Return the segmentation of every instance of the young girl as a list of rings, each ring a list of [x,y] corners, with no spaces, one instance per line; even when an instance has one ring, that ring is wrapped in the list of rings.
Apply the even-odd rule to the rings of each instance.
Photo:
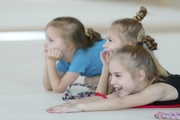
[[[44,52],[45,62],[44,67],[43,80],[44,88],[47,90],[52,90],[59,93],[64,92],[69,84],[73,83],[77,79],[79,75],[84,76],[85,76],[86,80],[90,80],[94,82],[96,85],[98,81],[102,70],[102,63],[100,59],[100,53],[103,49],[102,45],[105,43],[105,40],[102,40],[101,35],[93,30],[94,29],[89,29],[88,28],[86,32],[85,29],[83,25],[80,21],[75,18],[71,17],[60,17],[54,19],[48,23],[45,29],[46,36],[47,40],[44,44]]]
[[[148,104],[161,105],[180,104],[180,76],[176,75],[168,74],[166,70],[160,65],[158,61],[154,56],[148,49],[142,46],[144,42],[150,50],[157,50],[157,43],[147,37],[142,37],[140,42],[137,43],[137,45],[126,45],[119,49],[117,51],[115,54],[113,54],[109,62],[109,70],[112,77],[111,82],[112,86],[115,88],[116,92],[112,94],[106,96],[101,93],[98,97],[102,99],[91,101],[93,100],[83,99],[79,102],[72,102],[73,100],[61,105],[47,109],[48,113],[62,113],[77,112],[96,111],[113,110],[117,110],[134,107],[140,106]]]

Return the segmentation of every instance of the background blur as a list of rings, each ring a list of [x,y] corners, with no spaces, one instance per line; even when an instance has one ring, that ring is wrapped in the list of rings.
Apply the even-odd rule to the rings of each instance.
[[[0,0],[0,41],[25,40],[44,40],[44,29],[47,23],[54,18],[61,16],[72,16],[77,18],[87,27],[91,27],[100,32],[104,38],[107,29],[113,21],[120,18],[129,17],[133,17],[142,5],[146,7],[148,11],[147,16],[143,19],[142,23],[146,31],[146,34],[150,35],[155,38],[159,45],[159,49],[155,54],[165,68],[171,72],[180,73],[180,53],[177,51],[180,51],[179,42],[180,44],[180,1],[178,0],[122,0]],[[22,32],[17,34],[14,31],[18,31]],[[7,34],[7,32],[13,32],[13,34]],[[31,33],[28,32],[31,31]]]
[[[112,119],[112,115],[114,120],[130,120],[134,119],[141,120],[155,120],[153,114],[158,111],[165,112],[171,112],[180,111],[180,108],[168,109],[128,109],[120,111],[93,112],[69,114],[65,114],[61,115],[57,114],[50,114],[46,112],[47,108],[63,103],[62,96],[65,93],[59,94],[43,90],[42,77],[44,61],[43,54],[43,46],[45,39],[44,29],[47,23],[53,19],[60,16],[72,16],[77,18],[87,27],[91,27],[102,34],[105,38],[106,31],[110,25],[114,20],[127,17],[131,18],[136,15],[142,5],[146,7],[148,11],[147,16],[142,21],[147,35],[149,35],[157,41],[158,45],[158,49],[154,54],[165,69],[172,73],[176,73],[180,74],[180,0],[0,0],[0,89],[0,120],[50,120],[72,120],[72,118],[79,120],[104,120],[105,117],[108,120]],[[76,93],[84,91],[83,87],[77,87],[77,89],[71,90]],[[75,82],[82,82],[83,78],[82,76]]]
[[[159,31],[173,31],[179,30],[180,20],[180,0],[158,0],[154,1],[150,0],[0,0],[0,12],[1,18],[0,27],[0,31],[9,31],[40,30],[44,30],[44,28],[49,21],[56,17],[63,16],[73,16],[81,20],[87,27],[91,27],[99,29],[103,31],[110,25],[110,23],[117,19],[127,17],[133,17],[142,5],[146,7],[149,13],[143,21],[143,23],[147,30],[154,31],[154,30]]]

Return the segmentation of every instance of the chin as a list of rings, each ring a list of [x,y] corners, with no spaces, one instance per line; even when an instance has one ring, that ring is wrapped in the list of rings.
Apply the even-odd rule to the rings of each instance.
[[[119,93],[120,98],[121,97],[124,97],[129,95],[131,94],[123,93]]]

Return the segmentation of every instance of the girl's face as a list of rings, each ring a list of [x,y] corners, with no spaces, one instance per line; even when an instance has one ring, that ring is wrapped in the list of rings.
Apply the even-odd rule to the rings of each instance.
[[[47,50],[54,49],[58,49],[63,53],[65,52],[67,48],[67,44],[65,42],[62,38],[63,37],[60,37],[57,33],[56,29],[52,26],[51,26],[47,27],[47,28],[45,32],[46,36],[46,40],[44,44],[44,52],[46,53],[49,51]]]
[[[106,35],[106,41],[104,45],[103,46],[105,50],[115,50],[122,47],[122,46],[126,45],[126,43],[121,37],[120,39],[120,34],[118,26],[113,26],[109,28]]]
[[[126,96],[137,92],[138,84],[136,83],[139,83],[134,81],[136,80],[133,80],[131,74],[119,63],[117,59],[114,59],[110,61],[109,66],[109,70],[112,76],[111,83],[115,89],[117,93],[118,93],[120,97]]]

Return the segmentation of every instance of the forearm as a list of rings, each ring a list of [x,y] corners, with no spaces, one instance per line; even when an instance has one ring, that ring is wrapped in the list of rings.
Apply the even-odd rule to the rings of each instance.
[[[109,70],[107,66],[103,66],[102,73],[97,87],[96,92],[99,92],[103,94],[107,95],[108,89],[109,75]]]
[[[49,79],[48,72],[46,59],[44,65],[43,78],[43,85],[45,89],[49,91],[49,90],[53,90],[52,89]]]
[[[90,96],[92,97],[87,97],[79,99],[70,100],[66,103],[73,104],[83,103],[90,102],[98,100],[102,100],[103,98],[99,96]]]
[[[47,60],[48,74],[50,83],[52,87],[52,90],[55,92],[62,92],[64,91],[60,90],[60,86],[59,88],[61,80],[61,79],[58,75],[57,71],[56,70],[56,62],[48,61]]]
[[[112,98],[108,99],[103,99],[99,100],[101,99],[94,101],[89,101],[85,103],[81,103],[80,106],[82,111],[86,112],[87,111],[103,111],[116,110],[120,109],[120,104],[119,106],[120,102],[119,104],[119,98]]]

